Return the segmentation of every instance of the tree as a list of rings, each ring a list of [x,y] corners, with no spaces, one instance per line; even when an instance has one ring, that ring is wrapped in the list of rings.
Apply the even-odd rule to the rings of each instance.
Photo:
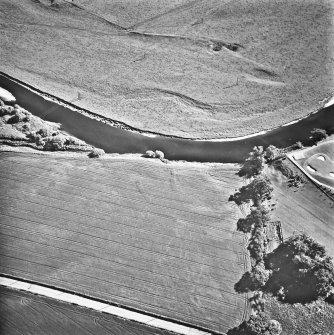
[[[270,276],[270,271],[266,270],[265,266],[263,262],[259,262],[254,266],[252,267],[251,271],[247,271],[235,285],[234,287],[236,292],[241,293],[258,290],[262,288],[266,283],[268,280]]]
[[[263,227],[259,226],[253,230],[253,231],[247,248],[249,252],[251,257],[257,262],[262,261],[266,253],[266,250],[268,242],[268,238]]]
[[[249,213],[246,217],[247,218],[240,218],[237,222],[237,230],[241,231],[245,233],[250,233],[253,229],[254,227],[259,225],[264,226],[270,219],[270,212],[268,208],[264,206],[259,206],[259,207],[251,209],[250,215]]]
[[[248,158],[246,159],[238,173],[240,177],[250,178],[260,174],[263,169],[264,165],[263,151],[263,147],[261,146],[255,146],[253,149],[249,154]]]
[[[267,283],[267,289],[284,300],[290,302],[306,302],[314,300],[320,296],[325,297],[329,294],[334,287],[334,268],[333,259],[327,255],[325,249],[306,234],[301,234],[292,236],[266,257],[265,262],[266,268],[272,271],[272,275]]]
[[[270,198],[273,188],[270,181],[268,177],[264,176],[258,176],[252,180],[249,184],[240,188],[235,194],[230,196],[229,201],[235,201],[236,204],[239,205],[246,203],[253,202],[254,206],[259,206],[263,200]]]
[[[311,132],[311,137],[314,142],[315,143],[316,143],[328,137],[326,130],[318,128],[314,128]]]
[[[271,162],[278,158],[278,157],[282,157],[282,149],[278,149],[278,148],[272,145],[269,145],[266,149],[264,153],[264,157],[267,162]]]
[[[227,335],[278,335],[282,333],[282,328],[279,322],[275,320],[271,320],[268,315],[261,311],[258,315],[252,315],[248,321],[242,322],[239,326],[232,329],[228,331]]]

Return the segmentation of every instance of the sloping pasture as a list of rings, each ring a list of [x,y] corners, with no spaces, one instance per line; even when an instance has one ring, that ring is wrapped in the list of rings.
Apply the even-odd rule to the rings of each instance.
[[[274,195],[273,199],[277,202],[277,207],[273,213],[274,219],[281,220],[284,239],[295,233],[305,232],[321,244],[325,246],[329,253],[334,257],[334,246],[333,242],[334,236],[334,202],[308,179],[303,186],[297,189],[293,188],[289,188],[285,179],[280,173],[272,171],[270,175],[272,181],[274,185]],[[287,161],[288,166],[294,171],[298,173],[298,168],[291,162]]]
[[[0,197],[0,272],[76,292],[207,329],[222,332],[239,323],[247,313],[246,296],[235,294],[233,287],[247,267],[243,234],[235,231],[235,223],[239,215],[238,209],[226,199],[240,184],[234,165],[205,165],[185,163],[165,164],[147,159],[137,159],[110,158],[99,160],[91,160],[84,158],[64,158],[60,155],[44,155],[0,153],[0,180],[2,191]]]
[[[158,329],[131,321],[93,311],[89,309],[76,306],[45,297],[37,296],[33,294],[2,287],[0,287],[0,292],[1,298],[0,302],[1,324],[0,329],[2,334],[10,335],[25,334],[49,334],[50,330],[54,335],[74,334],[89,335],[97,334],[102,335],[114,334],[112,335],[170,335],[174,333]]]

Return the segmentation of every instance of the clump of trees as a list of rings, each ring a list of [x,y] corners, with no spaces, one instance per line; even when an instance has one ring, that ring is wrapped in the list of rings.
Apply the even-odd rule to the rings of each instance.
[[[266,269],[265,265],[263,261],[259,261],[255,266],[253,266],[251,271],[247,271],[247,272],[243,274],[242,278],[236,283],[234,289],[235,287],[236,292],[240,293],[244,293],[246,292],[259,290],[263,288],[266,284],[270,277],[270,271]]]
[[[227,335],[278,335],[282,333],[282,328],[279,322],[275,320],[270,319],[268,315],[262,312],[257,315],[253,315],[246,321],[242,322],[239,326],[232,329],[228,331]]]
[[[266,206],[260,205],[261,206],[251,208],[251,212],[244,218],[240,218],[237,223],[237,229],[245,233],[249,233],[253,231],[254,227],[259,226],[260,226],[264,227],[270,220],[270,212],[268,208]]]
[[[255,146],[251,152],[250,152],[248,157],[244,162],[241,167],[238,173],[240,177],[250,178],[259,175],[262,171],[264,167],[264,154],[263,147],[261,146]]]
[[[274,190],[268,177],[260,175],[254,178],[250,183],[246,185],[241,187],[236,193],[230,196],[229,200],[234,201],[237,205],[241,205],[246,203],[250,203],[252,202],[254,206],[259,206],[265,200],[271,198],[271,192]]]
[[[271,273],[270,277],[266,285],[266,289],[283,300],[290,302],[306,302],[315,300],[319,297],[326,297],[334,288],[334,268],[333,259],[327,255],[324,247],[320,245],[309,236],[305,234],[291,236],[271,253],[265,257],[265,266]]]
[[[164,160],[164,153],[162,151],[158,150],[152,151],[153,150],[150,150],[146,151],[146,152],[144,156],[148,158],[157,158],[162,160],[163,158]]]

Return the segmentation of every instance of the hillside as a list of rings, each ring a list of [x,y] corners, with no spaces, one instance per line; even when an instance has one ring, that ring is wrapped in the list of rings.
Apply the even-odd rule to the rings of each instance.
[[[320,106],[319,102],[332,95],[333,90],[332,46],[333,36],[333,2],[329,0],[229,1],[208,0],[190,1],[184,0],[164,2],[160,1],[97,1],[81,0],[67,1],[57,0],[58,6],[51,6],[50,0],[2,0],[0,6],[1,30],[0,41],[2,46],[0,70],[43,90],[99,114],[125,123],[139,129],[189,138],[216,138],[241,136],[278,126],[308,114]]]
[[[0,197],[1,239],[1,251],[0,272],[65,289],[197,326],[223,332],[239,323],[248,314],[246,296],[235,293],[233,287],[247,267],[243,233],[235,231],[235,223],[241,212],[227,199],[235,188],[240,186],[241,179],[236,176],[237,167],[233,165],[178,163],[165,164],[157,160],[119,156],[93,160],[76,155],[56,154],[3,153],[0,158],[2,193]]]
[[[49,298],[39,296],[29,293],[6,288],[0,286],[0,292],[1,298],[0,302],[1,324],[0,329],[2,334],[10,335],[23,334],[50,334],[51,330],[53,335],[76,334],[86,335],[91,334],[108,335],[172,335],[172,333],[127,320],[96,312],[89,309],[80,307],[65,303]]]

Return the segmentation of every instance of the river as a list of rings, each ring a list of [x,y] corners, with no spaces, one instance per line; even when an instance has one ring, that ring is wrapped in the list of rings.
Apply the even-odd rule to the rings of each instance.
[[[29,111],[45,120],[60,123],[63,129],[72,135],[90,144],[103,149],[108,153],[144,153],[148,150],[160,150],[164,152],[166,158],[173,160],[180,160],[204,162],[218,162],[229,163],[242,162],[253,147],[260,145],[266,147],[270,144],[280,147],[287,147],[299,141],[307,144],[312,128],[324,128],[330,133],[334,133],[334,105],[327,107],[295,123],[272,130],[260,135],[247,138],[221,142],[203,141],[173,138],[162,136],[150,137],[134,132],[114,127],[84,115],[76,111],[44,98],[4,74],[0,74],[0,86],[12,93],[16,98],[16,103]]]

